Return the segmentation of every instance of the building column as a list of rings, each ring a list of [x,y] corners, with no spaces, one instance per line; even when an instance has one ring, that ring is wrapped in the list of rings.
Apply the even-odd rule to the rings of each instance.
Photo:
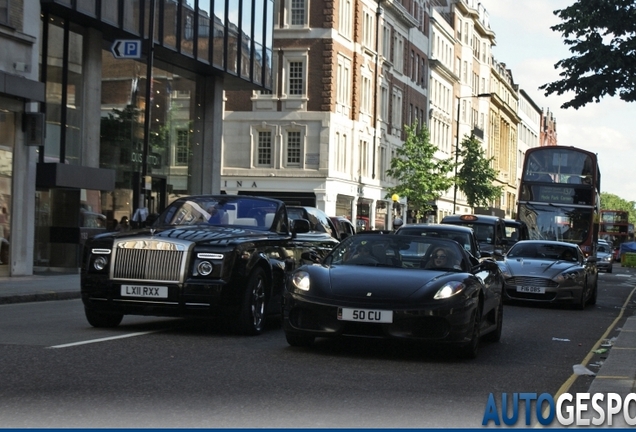
[[[9,271],[11,276],[33,275],[33,264],[35,229],[35,191],[37,156],[37,147],[26,146],[24,141],[25,137],[22,131],[22,118],[25,114],[22,110],[22,103],[15,101],[16,105],[12,110],[15,114],[15,139],[13,153],[12,193],[11,218],[11,238]],[[37,110],[37,104],[30,104],[33,111]]]
[[[100,141],[101,95],[102,73],[102,32],[89,27],[86,31],[83,41],[82,82],[83,87],[82,102],[82,134],[81,157],[81,165],[96,168],[100,168]]]
[[[373,199],[370,205],[369,212],[369,218],[370,230],[374,230],[378,228],[375,226],[376,214],[376,208],[377,200]]]
[[[196,81],[197,94],[194,130],[191,143],[192,157],[192,163],[190,171],[190,180],[189,188],[193,194],[219,194],[221,189],[221,167],[223,128],[223,77],[199,76]]]
[[[355,228],[357,233],[357,226],[358,228],[357,221],[357,212],[358,198],[359,197],[355,196],[352,201],[351,204],[351,221]]]

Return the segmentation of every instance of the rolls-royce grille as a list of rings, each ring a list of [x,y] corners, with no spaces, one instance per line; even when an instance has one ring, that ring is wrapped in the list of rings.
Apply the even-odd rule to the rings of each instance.
[[[553,288],[558,286],[558,283],[550,279],[537,277],[524,277],[513,277],[506,280],[506,285],[527,286],[540,287]]]
[[[183,282],[183,272],[187,255],[188,245],[181,243],[173,243],[154,240],[137,239],[133,241],[123,241],[115,246],[115,252],[112,277],[116,279],[177,283]]]

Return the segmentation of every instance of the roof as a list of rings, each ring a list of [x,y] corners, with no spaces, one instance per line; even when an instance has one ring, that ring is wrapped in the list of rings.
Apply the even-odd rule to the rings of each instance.
[[[442,225],[446,222],[470,222],[474,223],[487,222],[493,223],[499,220],[504,220],[498,216],[484,215],[447,215],[442,220]],[[464,220],[461,218],[466,216],[470,216],[475,218],[472,220]]]
[[[465,226],[460,225],[442,224],[411,224],[402,226],[399,230],[405,230],[413,228],[417,229],[428,230],[434,230],[458,232],[467,232],[472,233],[472,228]]]
[[[525,244],[539,244],[543,245],[545,244],[554,245],[565,246],[574,247],[578,247],[578,245],[577,244],[568,242],[551,240],[521,240],[514,244],[516,245]]]
[[[516,226],[518,227],[526,224],[525,223],[517,220],[509,219],[504,219],[506,226]]]

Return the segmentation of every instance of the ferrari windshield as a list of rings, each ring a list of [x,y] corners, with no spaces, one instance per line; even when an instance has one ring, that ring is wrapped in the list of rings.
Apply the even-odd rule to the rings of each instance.
[[[465,258],[465,255],[457,242],[438,238],[404,235],[371,235],[357,234],[357,235],[349,237],[339,244],[325,260],[325,265],[358,265],[365,266],[426,269],[445,271],[468,271],[470,265]]]

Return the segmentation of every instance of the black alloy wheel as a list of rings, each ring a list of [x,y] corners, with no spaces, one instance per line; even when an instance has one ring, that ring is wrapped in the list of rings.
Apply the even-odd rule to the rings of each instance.
[[[236,326],[238,333],[245,335],[259,335],[264,331],[265,323],[266,287],[267,285],[265,271],[261,268],[257,266],[252,272],[248,281],[243,300],[240,312],[237,318]]]
[[[110,328],[117,327],[121,322],[123,318],[123,314],[113,314],[98,312],[88,308],[85,308],[85,315],[90,325],[97,328]]]
[[[503,292],[502,292],[499,303],[497,307],[496,314],[496,329],[493,331],[485,335],[484,338],[485,341],[494,343],[500,341],[501,336],[502,332],[503,320],[504,305],[503,300]]]
[[[587,295],[588,291],[588,284],[587,286],[588,281],[586,279],[584,287],[581,293],[581,297],[577,303],[575,305],[576,309],[580,310],[584,310],[587,304],[588,299]]]
[[[588,302],[591,305],[596,305],[597,301],[598,291],[598,278],[595,283],[593,289],[592,287],[592,292]]]
[[[458,349],[458,356],[462,358],[469,359],[475,359],[478,354],[480,339],[480,333],[482,317],[482,306],[479,302],[473,314],[472,330],[471,337],[470,341],[465,344],[461,345]]]

